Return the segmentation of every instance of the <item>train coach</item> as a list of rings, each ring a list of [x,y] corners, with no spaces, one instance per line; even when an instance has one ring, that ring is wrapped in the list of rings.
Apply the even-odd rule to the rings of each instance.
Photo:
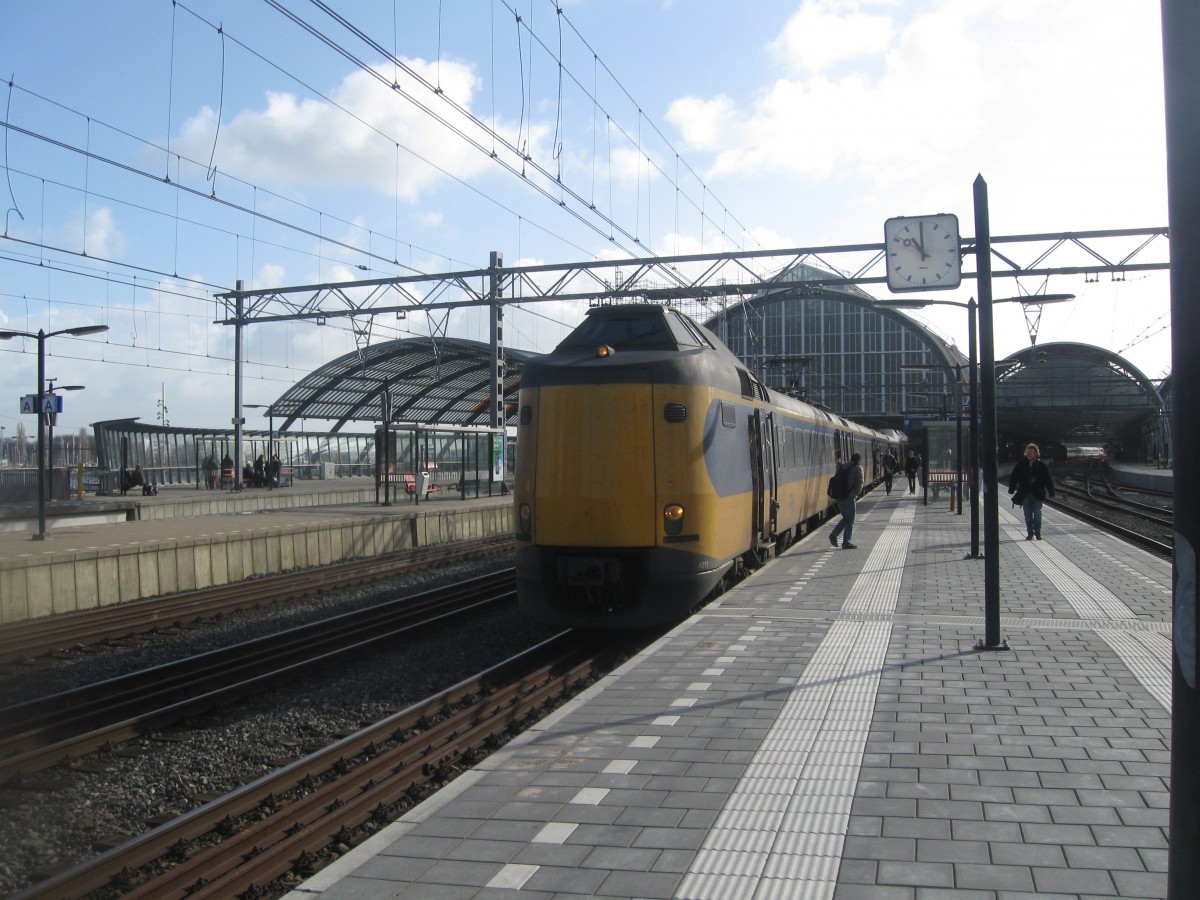
[[[520,391],[514,495],[516,514],[516,564],[520,605],[530,616],[549,624],[593,628],[635,628],[679,620],[741,569],[761,563],[828,516],[833,506],[825,492],[837,460],[860,452],[869,484],[883,477],[879,461],[885,446],[899,452],[900,432],[877,432],[767,388],[712,333],[675,309],[649,304],[598,307],[551,353],[525,362]]]

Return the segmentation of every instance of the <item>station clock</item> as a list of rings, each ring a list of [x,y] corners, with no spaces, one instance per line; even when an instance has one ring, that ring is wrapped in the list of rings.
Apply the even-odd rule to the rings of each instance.
[[[884,229],[888,287],[892,292],[921,291],[957,288],[961,282],[961,259],[959,247],[959,230],[957,216],[952,214],[892,217],[886,220]]]

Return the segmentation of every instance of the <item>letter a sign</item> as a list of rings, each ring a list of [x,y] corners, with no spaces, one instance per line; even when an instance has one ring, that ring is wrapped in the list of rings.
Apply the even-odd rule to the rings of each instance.
[[[63,413],[63,398],[56,394],[46,394],[41,396],[40,401],[38,395],[26,395],[21,398],[20,405],[20,414],[51,413]]]

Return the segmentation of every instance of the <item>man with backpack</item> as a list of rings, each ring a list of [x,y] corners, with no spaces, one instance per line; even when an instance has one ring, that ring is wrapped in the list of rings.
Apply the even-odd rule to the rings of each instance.
[[[837,475],[831,484],[830,491],[831,496],[838,504],[841,518],[830,534],[829,539],[834,548],[838,546],[838,537],[844,534],[842,549],[857,549],[857,545],[851,543],[854,520],[856,515],[856,503],[858,495],[863,489],[865,474],[861,464],[861,454],[853,453],[848,464],[839,467]],[[845,491],[844,497],[834,496]]]

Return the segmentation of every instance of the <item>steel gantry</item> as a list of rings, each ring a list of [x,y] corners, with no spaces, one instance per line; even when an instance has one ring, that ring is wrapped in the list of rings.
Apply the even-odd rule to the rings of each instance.
[[[426,312],[437,331],[444,335],[451,309],[489,307],[493,364],[490,401],[493,426],[503,425],[503,307],[543,301],[587,301],[590,305],[627,300],[671,302],[702,320],[723,309],[731,298],[756,297],[775,292],[800,293],[827,288],[860,288],[887,283],[883,242],[816,247],[617,259],[504,268],[502,254],[493,251],[487,268],[245,291],[240,289],[215,295],[224,315],[216,323],[235,327],[235,346],[241,346],[241,329],[248,324],[311,320],[321,324],[331,318]],[[1068,275],[1094,277],[1169,269],[1167,227],[995,236],[990,237],[991,277],[1018,279]],[[235,359],[234,425],[241,421],[241,353]],[[960,241],[960,253],[966,265],[975,260],[976,240],[967,236]],[[976,279],[976,272],[965,265],[963,279]],[[371,330],[355,326],[356,340]]]
[[[808,282],[814,287],[862,286],[885,283],[883,243],[633,258],[503,268],[502,260],[495,255],[491,266],[477,270],[423,274],[217,294],[226,314],[218,323],[235,326],[254,322],[322,320],[330,317],[441,310],[499,302],[506,305],[552,300],[678,299],[699,301],[720,297],[754,295],[780,285],[772,281],[780,274],[806,264],[829,274]],[[1000,236],[992,236],[993,278],[1048,277],[1052,275],[1112,275],[1169,269],[1166,227]],[[965,263],[974,259],[974,238],[963,238],[959,247]],[[963,278],[972,280],[976,273],[966,268]]]

